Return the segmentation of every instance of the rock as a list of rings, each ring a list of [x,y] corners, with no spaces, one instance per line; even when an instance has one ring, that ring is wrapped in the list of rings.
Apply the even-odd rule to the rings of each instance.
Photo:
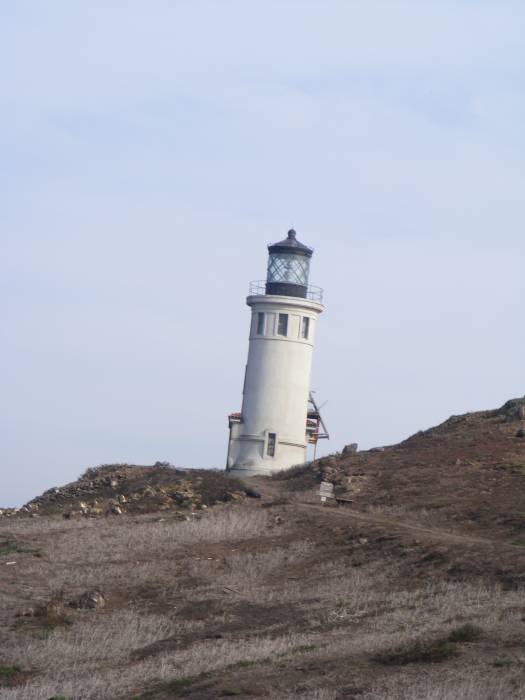
[[[345,454],[354,453],[358,451],[358,444],[356,443],[351,443],[346,445],[345,445],[342,451],[343,456]]]
[[[123,513],[122,508],[118,505],[115,504],[110,507],[110,511],[111,513],[116,515],[120,515]]]
[[[16,613],[16,617],[35,617],[36,613],[37,613],[36,608],[32,607],[27,607]]]
[[[370,449],[369,452],[375,453],[376,452],[384,452],[385,448],[383,447],[374,447]]]
[[[182,505],[186,499],[186,495],[178,491],[174,491],[171,495],[172,500],[178,505]]]
[[[525,430],[523,429],[519,429],[516,434],[516,437],[519,438],[525,438]]]
[[[251,487],[247,487],[244,491],[247,497],[259,499],[261,498],[261,494],[257,491]]]
[[[79,609],[89,609],[91,610],[103,608],[106,604],[106,600],[103,594],[96,590],[87,591],[67,604],[71,607]]]
[[[499,409],[499,413],[503,414],[506,421],[525,420],[525,397],[518,399],[513,399],[508,401]]]

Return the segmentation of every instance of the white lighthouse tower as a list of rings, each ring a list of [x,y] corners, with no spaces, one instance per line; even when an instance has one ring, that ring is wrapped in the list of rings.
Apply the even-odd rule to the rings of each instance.
[[[268,246],[269,256],[266,282],[251,282],[246,304],[251,308],[249,347],[243,390],[242,411],[228,416],[230,429],[226,469],[236,475],[247,476],[272,473],[305,462],[308,442],[317,442],[320,417],[317,410],[309,413],[310,377],[317,318],[323,310],[321,289],[309,285],[309,268],[313,250],[297,240],[295,230],[289,230],[286,240]]]

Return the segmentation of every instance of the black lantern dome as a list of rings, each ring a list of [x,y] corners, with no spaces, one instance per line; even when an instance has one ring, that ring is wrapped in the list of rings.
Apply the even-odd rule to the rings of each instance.
[[[314,251],[297,240],[295,230],[290,229],[285,240],[268,246],[269,255],[266,285],[266,295],[279,295],[306,298],[308,286],[310,261]]]

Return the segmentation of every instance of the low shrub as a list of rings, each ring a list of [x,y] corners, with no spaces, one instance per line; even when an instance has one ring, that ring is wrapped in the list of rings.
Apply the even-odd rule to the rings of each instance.
[[[496,668],[507,668],[513,665],[513,661],[511,659],[507,658],[499,658],[501,659],[496,659],[492,665]]]
[[[429,642],[417,641],[407,645],[399,647],[393,650],[375,655],[371,660],[384,665],[405,665],[413,663],[435,663],[445,661],[457,655],[457,651],[455,645],[446,640],[439,640]]]
[[[471,642],[475,641],[482,636],[483,630],[479,627],[470,623],[466,623],[452,631],[447,638],[447,641],[456,643]]]
[[[20,667],[16,666],[0,666],[0,679],[9,679],[21,672]]]

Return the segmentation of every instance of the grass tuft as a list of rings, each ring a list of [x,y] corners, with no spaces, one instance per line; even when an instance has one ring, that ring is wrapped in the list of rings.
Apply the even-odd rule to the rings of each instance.
[[[436,640],[438,641],[427,642],[417,641],[413,643],[399,647],[393,650],[375,655],[371,660],[384,665],[405,665],[413,663],[437,663],[445,661],[457,655],[457,651],[455,645],[445,640]]]
[[[20,666],[0,666],[0,679],[9,679],[21,672]]]
[[[220,695],[222,697],[226,697],[239,696],[245,693],[244,692],[243,690],[239,688],[225,688],[221,690]]]
[[[507,668],[513,665],[513,661],[511,659],[507,658],[499,658],[501,659],[496,659],[492,665],[496,668]]]
[[[477,640],[483,635],[483,630],[479,627],[470,623],[466,623],[452,631],[447,637],[447,641],[457,643],[472,642]]]

